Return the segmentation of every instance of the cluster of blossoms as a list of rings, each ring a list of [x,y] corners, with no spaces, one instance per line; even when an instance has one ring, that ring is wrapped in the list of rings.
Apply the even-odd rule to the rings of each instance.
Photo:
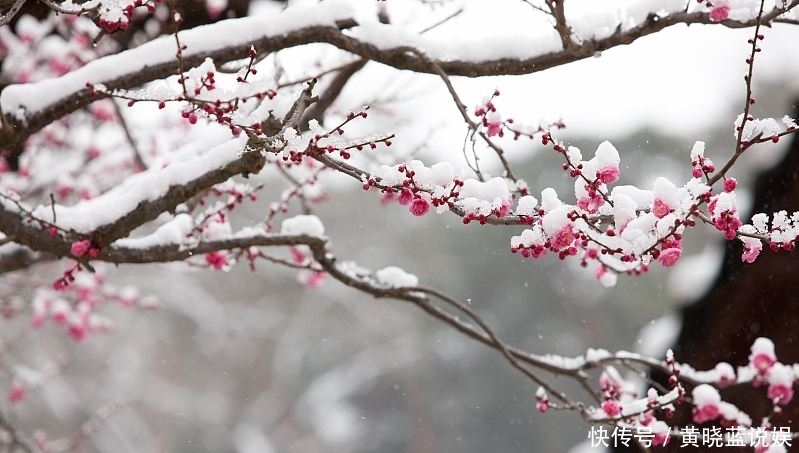
[[[738,368],[737,374],[729,364],[721,363],[714,370],[707,372],[696,372],[683,364],[683,375],[704,383],[696,386],[692,391],[693,413],[693,421],[698,424],[709,423],[717,423],[725,428],[732,429],[735,435],[749,440],[751,445],[756,443],[755,453],[782,453],[786,451],[785,444],[777,439],[782,433],[774,429],[768,417],[763,419],[756,425],[749,416],[734,405],[724,401],[718,389],[734,384],[748,384],[755,388],[766,386],[765,395],[773,405],[772,413],[777,414],[793,400],[793,388],[799,377],[799,364],[788,365],[778,362],[773,343],[765,338],[758,338],[752,346],[748,364]]]
[[[636,372],[624,376],[610,364],[601,365],[602,372],[599,376],[600,404],[586,409],[587,418],[599,423],[613,423],[616,434],[647,433],[647,446],[663,446],[675,440],[683,446],[696,444],[690,439],[699,431],[695,426],[679,426],[673,421],[676,411],[689,409],[694,424],[713,427],[707,429],[717,440],[717,446],[723,445],[724,429],[732,445],[753,446],[756,453],[785,453],[792,440],[790,428],[775,428],[770,416],[754,422],[752,417],[731,403],[724,401],[720,390],[732,385],[749,385],[756,389],[766,387],[764,394],[773,406],[772,415],[779,414],[793,399],[793,388],[799,378],[799,364],[788,365],[778,362],[773,342],[765,338],[758,338],[753,343],[748,363],[735,370],[730,364],[722,362],[709,371],[697,371],[688,365],[676,362],[671,351],[667,352],[666,359],[660,364],[669,374],[668,383],[670,390],[649,388],[642,392],[643,381]],[[618,353],[614,355],[604,350],[590,350],[585,356],[568,359],[548,356],[549,363],[567,367],[571,364],[602,363],[613,359],[638,361],[647,360],[633,353]],[[540,386],[535,395],[537,409],[543,413],[556,406],[550,401],[547,391]],[[687,393],[684,385],[694,387]]]
[[[489,138],[495,136],[504,137],[504,132],[502,116],[497,111],[496,107],[493,102],[493,98],[500,95],[499,91],[495,90],[492,96],[484,100],[483,104],[475,108],[474,115],[479,118],[482,126],[486,129],[486,133]],[[512,124],[513,120],[508,118],[507,122]]]
[[[108,332],[112,326],[111,321],[98,312],[104,302],[115,301],[121,306],[127,308],[137,306],[148,309],[158,306],[158,300],[151,296],[141,296],[134,287],[116,288],[107,282],[103,272],[78,272],[75,267],[65,271],[65,279],[69,278],[69,284],[55,285],[52,289],[40,288],[34,293],[31,304],[32,308],[31,325],[38,329],[47,321],[64,326],[71,337],[76,341],[84,341],[90,334]]]
[[[414,215],[424,215],[433,207],[439,212],[452,211],[462,216],[464,222],[515,224],[531,226],[511,239],[511,251],[525,258],[539,258],[550,252],[562,259],[577,257],[583,267],[589,268],[602,283],[609,286],[614,284],[618,273],[637,274],[647,271],[653,261],[670,268],[682,257],[682,237],[686,229],[701,221],[711,224],[729,240],[740,239],[744,245],[743,261],[752,263],[760,252],[764,241],[773,249],[792,250],[799,235],[795,225],[799,214],[776,213],[770,227],[765,213],[754,216],[752,225],[745,225],[740,219],[735,194],[737,183],[734,178],[723,177],[723,191],[714,194],[715,165],[705,154],[705,144],[697,141],[691,151],[692,178],[680,187],[660,176],[649,190],[627,185],[616,185],[620,176],[618,151],[608,142],[601,143],[592,158],[585,161],[579,148],[567,146],[545,133],[540,140],[564,157],[563,169],[574,179],[574,204],[565,203],[553,188],[543,189],[540,201],[529,193],[525,181],[498,177],[486,181],[457,175],[449,164],[439,163],[429,167],[417,160],[393,166],[382,166],[373,173],[365,187],[382,187],[384,201],[395,200],[407,206]],[[782,128],[772,119],[752,119],[743,126],[737,121],[746,141],[762,137],[776,137],[794,130],[796,126],[792,119],[785,117]],[[494,127],[507,127],[499,119],[490,115],[497,112],[493,102],[495,94],[474,112],[481,118],[490,136]]]
[[[453,166],[445,161],[428,167],[418,159],[409,162],[392,166],[382,165],[373,174],[368,183],[369,188],[378,184],[383,188],[383,202],[395,200],[402,205],[408,205],[411,213],[417,216],[425,215],[432,207],[439,213],[453,210],[461,215],[465,224],[475,221],[484,224],[488,223],[490,218],[505,218],[511,214],[512,193],[526,191],[526,184],[522,181],[512,182],[504,178],[498,177],[483,181],[473,178],[465,178],[457,174]]]
[[[133,2],[116,0],[117,1],[104,1],[97,5],[98,13],[97,24],[107,33],[113,33],[119,30],[123,31],[128,29],[136,13],[137,8],[146,8],[147,14],[153,14],[157,5],[163,0],[134,0]]]

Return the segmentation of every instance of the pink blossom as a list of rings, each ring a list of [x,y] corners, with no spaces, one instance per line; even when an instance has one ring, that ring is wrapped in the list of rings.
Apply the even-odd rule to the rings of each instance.
[[[791,386],[787,384],[781,383],[775,383],[770,385],[767,391],[767,396],[771,399],[776,401],[778,405],[782,406],[786,406],[791,400],[793,396],[793,391]]]
[[[670,213],[670,208],[667,203],[660,198],[655,198],[652,208],[652,213],[658,218],[662,218]]]
[[[32,306],[33,312],[31,320],[31,326],[34,328],[38,328],[42,326],[47,318],[48,314],[48,309],[50,304],[49,300],[39,299],[41,298],[37,298],[33,300]]]
[[[227,251],[213,251],[205,254],[205,259],[207,264],[212,268],[216,270],[223,270],[228,264],[227,255]]]
[[[676,264],[676,262],[680,259],[681,255],[681,248],[668,248],[662,251],[661,252],[658,259],[661,264],[665,267],[670,267]]]
[[[31,319],[31,326],[34,328],[38,328],[42,326],[47,317],[47,313],[45,312],[35,312]]]
[[[323,284],[327,274],[321,271],[315,271],[310,275],[305,283],[307,287],[313,289],[317,289]]]
[[[26,394],[26,389],[24,385],[16,379],[8,390],[7,399],[10,404],[17,404],[21,402],[24,398]]]
[[[745,244],[743,253],[741,258],[743,262],[753,263],[759,255],[762,249],[762,245],[758,242],[757,246],[753,245]]]
[[[546,413],[548,411],[549,407],[549,400],[547,399],[542,399],[536,403],[536,407],[538,411],[542,413]]]
[[[88,253],[91,248],[91,242],[88,240],[82,240],[80,241],[76,241],[71,244],[70,252],[73,256],[78,257],[84,256]]]
[[[53,289],[57,291],[62,291],[66,289],[68,285],[68,284],[67,280],[63,278],[58,278],[60,279],[55,280],[52,284]]]
[[[737,182],[736,179],[732,178],[726,178],[724,182],[724,191],[727,192],[731,192],[735,190],[737,186]]]
[[[612,389],[614,391],[619,391],[620,387],[619,383],[605,372],[600,375],[599,382],[601,390],[606,392]]]
[[[568,247],[572,244],[575,239],[575,235],[571,225],[567,224],[557,231],[552,239],[551,243],[551,247],[555,250],[560,250],[564,249]]]
[[[292,256],[293,263],[300,265],[305,263],[308,257],[299,247],[291,247],[290,252]]]
[[[386,205],[393,201],[395,197],[395,195],[393,191],[392,192],[386,191],[382,196],[380,201],[382,205]]]
[[[502,134],[502,125],[501,121],[492,121],[486,123],[487,129],[487,134],[489,137],[499,135],[501,138]]]
[[[422,216],[426,214],[430,209],[430,205],[428,201],[423,198],[415,198],[411,203],[409,209],[412,214],[416,216]]]
[[[719,407],[716,403],[710,402],[712,403],[707,403],[697,408],[693,414],[693,421],[698,424],[714,420],[720,416],[720,411]]]
[[[400,192],[398,199],[397,199],[399,204],[403,205],[407,205],[412,201],[414,197],[413,192],[406,188],[402,188]]]
[[[500,208],[494,210],[495,214],[499,217],[503,217],[509,214],[511,210],[510,203],[506,201],[507,202],[503,202]]]
[[[54,323],[58,324],[62,324],[66,322],[69,311],[69,307],[65,302],[60,304],[55,304],[52,310],[51,314],[51,318]]]
[[[770,352],[761,351],[750,355],[750,365],[761,374],[764,374],[773,367],[776,362],[776,357]]]
[[[602,410],[610,417],[615,417],[621,414],[621,406],[617,401],[613,400],[607,400],[602,403]]]
[[[604,167],[597,171],[597,177],[602,183],[606,184],[610,184],[616,182],[619,178],[619,168],[614,165]]]
[[[57,59],[52,59],[49,63],[50,69],[55,73],[60,76],[65,74],[70,71],[70,66],[65,60]]]
[[[213,19],[215,19],[220,16],[220,14],[225,10],[220,5],[214,4],[209,4],[211,5],[207,5],[207,9],[209,17]]]
[[[604,204],[605,200],[597,193],[595,193],[594,196],[580,198],[577,203],[578,207],[590,213],[596,213],[600,207]]]
[[[92,115],[97,119],[101,121],[111,121],[115,119],[115,115],[110,104],[103,102],[99,103],[95,103],[90,106],[89,109]]]
[[[710,10],[709,16],[711,21],[716,22],[720,22],[725,20],[729,17],[730,7],[727,3],[719,3]]]
[[[82,319],[72,321],[68,328],[68,332],[71,337],[77,342],[81,342],[85,340],[88,334],[88,327],[84,319]]]

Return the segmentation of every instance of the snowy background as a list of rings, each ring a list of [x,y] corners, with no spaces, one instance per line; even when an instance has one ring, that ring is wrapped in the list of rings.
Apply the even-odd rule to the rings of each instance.
[[[315,291],[296,283],[296,273],[263,264],[254,273],[241,264],[226,274],[177,264],[113,269],[108,276],[119,285],[136,284],[142,293],[158,295],[163,307],[151,312],[114,311],[115,331],[101,340],[73,345],[57,330],[31,334],[24,322],[2,326],[27,346],[9,351],[39,386],[29,396],[35,403],[11,409],[13,416],[65,435],[79,421],[103,418],[87,442],[99,451],[237,452],[242,453],[353,451],[358,452],[562,452],[586,438],[589,428],[573,413],[538,414],[534,402],[535,389],[497,354],[434,322],[418,310],[403,303],[371,299],[331,281]],[[582,354],[588,346],[662,354],[662,348],[638,341],[637,332],[701,290],[702,276],[713,277],[716,235],[691,234],[686,251],[706,254],[704,259],[687,259],[669,275],[658,270],[636,279],[623,278],[611,291],[555,260],[524,261],[508,252],[508,227],[470,227],[449,216],[412,217],[402,206],[381,207],[379,199],[347,181],[333,185],[334,197],[318,209],[337,254],[374,269],[395,264],[417,275],[424,285],[442,288],[479,311],[507,342],[537,353]],[[650,185],[656,174],[682,179],[690,171],[688,154],[695,139],[706,141],[711,155],[726,155],[733,143],[732,122],[743,103],[746,42],[752,31],[681,25],[589,59],[529,76],[453,80],[466,105],[476,105],[497,87],[502,93],[496,103],[502,114],[533,125],[544,119],[562,119],[568,127],[560,137],[590,152],[603,140],[611,140],[622,155],[622,182]],[[349,84],[337,108],[344,110],[370,103],[375,123],[397,135],[395,153],[422,158],[459,160],[464,129],[444,88],[436,78],[400,72],[372,63]],[[388,1],[392,19],[416,30],[463,6],[466,12],[429,35],[485,38],[481,33],[547,28],[523,1],[447,1],[424,16]],[[796,31],[782,25],[766,31],[765,50],[756,69],[756,116],[789,114],[799,72],[795,51]],[[566,189],[573,185],[559,169],[559,159],[537,143],[510,145],[512,162],[534,190],[550,186]],[[747,182],[746,169],[758,169],[774,161],[780,146],[754,150],[735,172],[740,181]],[[602,24],[588,0],[582,2],[587,24]],[[677,327],[667,321],[652,328],[662,340]],[[254,4],[255,11],[275,10],[274,3]],[[283,62],[291,72],[291,51]]]

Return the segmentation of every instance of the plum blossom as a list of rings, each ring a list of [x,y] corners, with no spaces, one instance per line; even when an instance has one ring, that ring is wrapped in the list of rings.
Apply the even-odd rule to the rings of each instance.
[[[305,286],[310,289],[316,289],[320,288],[326,279],[327,273],[323,271],[313,271],[311,272],[305,272],[298,274],[298,281]]]
[[[501,116],[495,112],[490,112],[485,115],[484,120],[484,124],[487,128],[487,134],[489,137],[496,136],[503,136]]]
[[[785,406],[793,399],[793,388],[794,374],[792,368],[780,363],[774,363],[767,373],[767,377],[769,384],[767,391],[767,396],[777,404],[781,406]]]
[[[677,247],[673,247],[665,249],[661,252],[658,258],[659,262],[665,267],[670,267],[675,265],[681,256],[681,249]]]
[[[548,396],[546,391],[543,387],[539,387],[535,394],[536,400],[536,407],[539,412],[544,413],[548,412],[549,406],[549,401]]]
[[[68,332],[71,337],[77,342],[81,342],[85,340],[88,336],[89,330],[86,317],[82,315],[74,314],[71,318],[68,323]]]
[[[601,404],[602,409],[608,417],[616,417],[621,414],[621,406],[618,401],[612,400],[606,400]]]
[[[752,263],[756,260],[760,253],[763,245],[760,239],[743,236],[738,237],[742,241],[744,248],[741,258],[743,262]],[[738,230],[742,233],[756,233],[755,228],[750,225],[744,225]]]
[[[737,231],[743,224],[739,218],[737,209],[736,200],[734,193],[724,192],[716,196],[712,197],[708,205],[708,211],[710,212],[713,224],[718,231],[724,232],[725,238],[732,241],[737,235]]]
[[[709,14],[710,20],[714,22],[720,22],[725,20],[729,17],[730,7],[727,2],[717,2],[712,8]]]
[[[774,344],[771,340],[761,337],[756,339],[751,348],[751,353],[749,357],[750,366],[760,374],[764,374],[768,372],[776,362],[776,356],[774,350]]]
[[[53,301],[51,305],[50,314],[52,321],[57,324],[62,324],[66,322],[72,310],[69,304],[66,300],[60,298]]]
[[[670,208],[666,202],[661,198],[655,198],[652,208],[652,213],[658,218],[662,218],[670,213]]]
[[[552,248],[557,251],[565,249],[571,246],[576,238],[574,231],[571,224],[565,225],[556,232],[551,239],[550,244]]]
[[[205,258],[206,264],[210,267],[215,270],[227,270],[231,267],[228,258],[228,252],[223,250],[221,251],[216,251],[210,252],[205,254]]]
[[[712,173],[715,169],[714,163],[708,158],[704,157],[705,147],[705,143],[701,141],[696,141],[691,151],[692,175],[695,178],[700,178],[707,173]]]
[[[593,195],[580,198],[577,203],[577,205],[580,209],[584,210],[589,213],[596,213],[599,209],[605,202],[601,195],[595,192],[594,191]]]
[[[605,184],[611,184],[618,181],[620,172],[618,166],[610,165],[602,168],[597,171],[597,179]]]
[[[91,242],[88,240],[79,240],[81,241],[76,241],[71,244],[70,253],[76,257],[81,257],[87,254],[91,248]]]
[[[422,216],[429,212],[430,207],[430,203],[426,199],[422,198],[415,198],[410,204],[409,209],[411,213],[415,216]]]
[[[8,402],[13,405],[18,404],[26,397],[27,390],[24,384],[20,380],[15,379],[12,383],[8,390],[7,397]]]
[[[693,389],[692,395],[694,403],[696,407],[693,414],[693,421],[698,424],[714,420],[721,415],[720,405],[721,403],[721,398],[717,390],[708,384],[701,384]]]
[[[771,384],[768,388],[767,392],[767,396],[771,399],[777,402],[778,405],[782,406],[786,406],[791,400],[793,396],[793,392],[792,387],[786,384],[779,383],[777,384]]]
[[[413,192],[407,188],[403,188],[400,192],[400,193],[397,199],[398,203],[402,205],[408,205],[414,198]]]

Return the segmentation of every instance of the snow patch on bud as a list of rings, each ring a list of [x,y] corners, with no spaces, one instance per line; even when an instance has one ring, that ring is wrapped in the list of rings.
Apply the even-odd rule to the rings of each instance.
[[[574,146],[569,146],[566,151],[566,156],[569,160],[571,162],[576,164],[582,161],[582,155],[580,149]]]
[[[735,119],[733,133],[737,139],[738,132],[742,127],[742,133],[741,138],[745,141],[750,141],[759,135],[765,138],[776,136],[784,130],[774,118],[767,118],[763,119],[751,118],[743,125],[744,114],[741,114]]]
[[[691,151],[690,156],[692,160],[698,160],[699,158],[704,156],[705,150],[705,142],[701,141],[696,141],[693,146]]]
[[[792,368],[780,363],[774,363],[768,372],[767,377],[769,385],[767,392],[767,396],[780,406],[785,406],[793,399],[793,384],[795,377]]]
[[[720,407],[721,401],[721,396],[715,388],[707,384],[701,384],[693,389],[692,393],[693,401],[696,407],[693,415],[693,419],[695,423],[699,424],[714,420],[721,415]]]
[[[517,205],[516,214],[519,215],[532,216],[537,213],[538,200],[533,196],[527,195],[520,198]]]
[[[509,203],[511,199],[511,195],[507,181],[504,178],[496,177],[484,182],[474,179],[470,179],[466,180],[460,190],[461,199],[457,202],[467,213],[487,215],[491,214],[496,210],[500,210]]]
[[[544,232],[551,237],[555,235],[565,227],[569,226],[571,223],[567,215],[574,210],[573,206],[567,205],[561,205],[551,210],[544,215],[541,222]]]
[[[545,188],[541,194],[541,207],[546,213],[564,204],[561,201],[558,197],[557,192],[552,188]]]
[[[748,263],[753,263],[757,258],[762,250],[763,243],[760,239],[740,235],[739,238],[742,242],[744,246],[741,258],[742,261]],[[756,233],[756,228],[750,225],[744,225],[737,231],[744,233],[752,234]]]
[[[774,343],[769,338],[760,337],[756,339],[751,348],[751,353],[749,357],[750,366],[759,373],[764,374],[776,363],[776,359]]]
[[[608,141],[603,141],[598,147],[596,151],[595,157],[597,160],[598,168],[609,167],[607,166],[618,167],[620,160],[619,154],[616,148]]]

